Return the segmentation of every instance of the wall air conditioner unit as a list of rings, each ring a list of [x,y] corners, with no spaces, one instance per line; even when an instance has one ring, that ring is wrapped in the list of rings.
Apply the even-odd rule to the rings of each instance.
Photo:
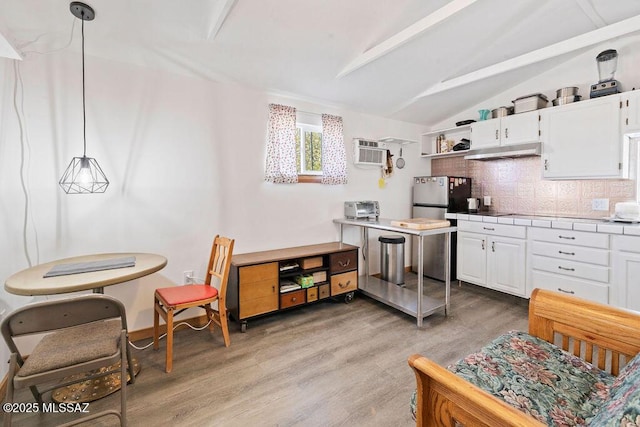
[[[386,161],[386,149],[383,142],[362,139],[358,139],[354,139],[354,164],[359,165],[364,165],[383,166]]]

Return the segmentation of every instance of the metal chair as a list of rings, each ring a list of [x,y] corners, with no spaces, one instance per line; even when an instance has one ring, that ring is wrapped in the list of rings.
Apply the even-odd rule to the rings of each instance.
[[[213,243],[204,284],[199,284],[169,287],[156,289],[154,296],[154,349],[158,350],[160,333],[159,322],[160,315],[165,320],[167,329],[166,359],[165,370],[168,374],[172,370],[173,350],[173,319],[175,315],[191,307],[200,307],[205,309],[207,317],[210,321],[210,329],[213,333],[215,323],[221,328],[224,341],[226,348],[230,345],[228,326],[228,317],[226,305],[226,291],[232,256],[234,240],[216,235]],[[211,284],[212,278],[216,278],[218,282],[218,289]],[[216,300],[218,304],[217,310],[210,305]]]
[[[73,425],[108,415],[119,416],[121,426],[126,426],[126,387],[128,370],[131,383],[135,381],[132,361],[129,349],[125,308],[121,302],[109,296],[98,294],[92,294],[67,299],[41,302],[27,305],[12,312],[3,320],[0,329],[11,353],[7,383],[6,402],[14,403],[14,390],[29,387],[37,403],[43,404],[42,396],[46,392],[72,384],[79,380],[69,378],[77,374],[86,373],[85,379],[99,377],[119,372],[121,380],[121,408],[102,411],[80,418],[64,425]],[[26,358],[16,344],[16,338],[47,333]],[[6,412],[4,416],[4,426],[11,426],[11,412]],[[119,362],[120,368],[106,369]],[[53,384],[57,379],[62,381]]]

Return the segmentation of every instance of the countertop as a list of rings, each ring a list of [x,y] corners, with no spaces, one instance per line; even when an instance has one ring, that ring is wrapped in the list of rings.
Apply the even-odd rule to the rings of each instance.
[[[555,216],[543,216],[522,214],[506,213],[488,213],[469,214],[467,213],[447,213],[445,217],[449,219],[465,220],[481,222],[538,227],[603,233],[631,235],[640,236],[640,223],[614,222],[606,219],[588,218],[578,218]]]

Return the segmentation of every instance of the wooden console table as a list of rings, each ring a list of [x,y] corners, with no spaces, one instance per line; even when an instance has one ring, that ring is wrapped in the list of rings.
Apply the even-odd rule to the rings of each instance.
[[[358,286],[358,247],[338,242],[332,242],[291,248],[233,255],[227,291],[227,308],[234,319],[241,322],[241,331],[245,333],[248,319],[265,314],[275,313],[285,309],[311,303],[335,296],[343,296],[346,303],[351,301]],[[313,284],[307,287],[297,288],[293,284],[300,275],[313,279]]]

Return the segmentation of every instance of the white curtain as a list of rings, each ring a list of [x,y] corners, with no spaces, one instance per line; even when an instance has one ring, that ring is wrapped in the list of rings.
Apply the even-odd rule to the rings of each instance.
[[[347,184],[347,176],[346,153],[343,136],[343,123],[341,117],[327,114],[322,114],[322,167],[323,171],[322,180],[322,184]]]
[[[296,109],[293,107],[275,104],[269,104],[269,124],[265,178],[266,181],[274,183],[294,183],[298,182],[296,161],[296,143],[295,139],[296,125]]]

